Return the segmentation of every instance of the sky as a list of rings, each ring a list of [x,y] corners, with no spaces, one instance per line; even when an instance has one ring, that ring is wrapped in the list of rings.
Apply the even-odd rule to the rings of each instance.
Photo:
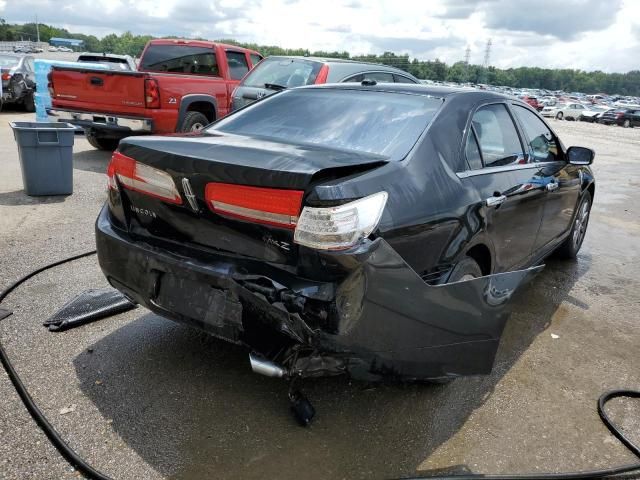
[[[307,48],[311,50],[346,50],[353,54],[379,53],[392,51],[423,60],[438,58],[450,64],[464,59],[466,47],[470,47],[470,63],[483,64],[487,41],[491,39],[490,65],[502,68],[528,66],[623,72],[640,69],[640,0],[201,0],[0,0],[0,16],[10,23],[34,22],[36,13],[40,22],[65,28],[72,32],[103,36],[109,33],[121,33],[128,30],[135,34],[170,35],[215,39],[226,38],[291,48]]]

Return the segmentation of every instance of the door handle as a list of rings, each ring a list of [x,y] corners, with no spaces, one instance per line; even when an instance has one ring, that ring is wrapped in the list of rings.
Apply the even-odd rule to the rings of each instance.
[[[496,207],[500,205],[505,202],[507,198],[506,195],[500,195],[498,196],[494,196],[490,197],[485,200],[485,203],[487,207]]]
[[[103,80],[99,77],[91,77],[90,80],[90,82],[92,85],[101,86],[103,85]]]
[[[551,182],[546,185],[546,190],[550,192],[553,191],[554,191],[559,188],[559,184],[556,182]]]

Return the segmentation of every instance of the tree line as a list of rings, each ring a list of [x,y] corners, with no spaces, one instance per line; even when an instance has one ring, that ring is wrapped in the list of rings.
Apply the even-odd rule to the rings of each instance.
[[[534,67],[523,67],[502,69],[458,62],[448,65],[438,59],[428,60],[410,59],[409,55],[398,55],[392,52],[385,52],[380,55],[351,55],[346,51],[314,51],[307,49],[288,49],[277,46],[238,42],[232,39],[220,39],[219,41],[257,50],[265,56],[274,55],[293,55],[338,58],[380,63],[393,66],[408,72],[421,79],[466,83],[499,85],[520,88],[537,88],[551,90],[561,90],[569,92],[600,93],[640,96],[640,70],[635,70],[625,73],[605,73],[601,71],[587,71],[571,69],[554,69]],[[82,40],[86,51],[126,54],[139,57],[146,43],[154,37],[147,35],[135,35],[128,31],[120,35],[110,34],[100,39],[92,35],[71,33],[65,29],[39,23],[40,40],[46,42],[53,37],[72,38]],[[9,24],[0,18],[0,41],[35,40],[37,35],[35,22],[21,25]]]

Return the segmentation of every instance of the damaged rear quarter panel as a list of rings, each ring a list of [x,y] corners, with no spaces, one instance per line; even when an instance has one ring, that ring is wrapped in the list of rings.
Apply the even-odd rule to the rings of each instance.
[[[538,267],[481,277],[473,280],[436,286],[427,285],[410,266],[382,239],[376,239],[361,256],[359,265],[338,288],[336,301],[339,319],[338,335],[325,335],[325,341],[341,346],[371,361],[366,367],[369,373],[391,374],[404,378],[425,378],[490,373],[502,332],[509,314],[508,305],[515,291],[543,267]],[[363,365],[358,365],[352,373],[357,376]]]

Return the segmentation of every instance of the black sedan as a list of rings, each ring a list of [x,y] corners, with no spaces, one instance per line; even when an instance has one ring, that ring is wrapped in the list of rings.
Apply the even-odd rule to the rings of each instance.
[[[579,146],[566,149],[551,128],[526,103],[485,91],[463,91],[415,85],[365,83],[313,86],[281,91],[236,112],[198,133],[163,137],[132,137],[121,141],[108,169],[109,198],[96,223],[99,263],[112,286],[162,316],[200,328],[221,339],[248,346],[254,371],[292,378],[348,373],[359,379],[448,380],[459,375],[490,373],[513,293],[553,251],[574,259],[583,241],[594,196],[593,151]]]
[[[36,86],[35,82],[34,61],[33,57],[3,53],[0,53],[0,77],[2,84],[0,90],[0,107],[4,104],[15,104],[22,105],[26,111],[31,112],[35,111],[35,101],[34,97]]]

